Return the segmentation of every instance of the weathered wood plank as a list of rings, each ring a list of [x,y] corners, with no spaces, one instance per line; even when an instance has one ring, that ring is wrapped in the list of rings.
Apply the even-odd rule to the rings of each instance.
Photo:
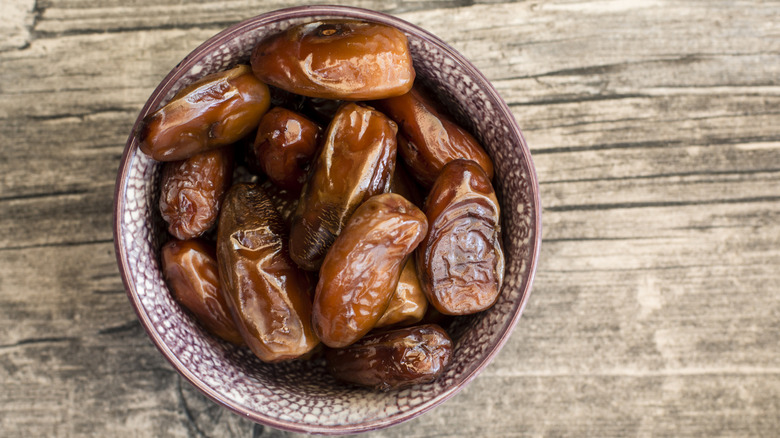
[[[2,8],[3,18],[0,22],[0,52],[10,50],[17,50],[26,47],[29,43],[31,37],[30,33],[35,23],[35,0],[6,0]]]
[[[417,420],[365,436],[776,436],[780,431],[780,295],[780,45],[780,3],[764,1],[716,2],[543,1],[537,2],[445,0],[384,2],[359,0],[347,3],[394,13],[439,35],[476,64],[510,104],[531,146],[541,183],[545,239],[533,294],[516,332],[493,363],[461,394]],[[128,303],[117,270],[111,242],[111,199],[118,160],[137,112],[164,74],[196,46],[229,24],[284,5],[278,1],[163,1],[9,0],[0,11],[0,147],[0,386],[0,427],[3,436],[300,436],[257,426],[217,406],[181,380],[148,340]]]

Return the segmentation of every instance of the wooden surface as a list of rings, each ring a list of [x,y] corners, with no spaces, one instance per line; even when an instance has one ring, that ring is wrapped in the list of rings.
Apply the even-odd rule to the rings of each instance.
[[[780,3],[776,1],[640,1],[362,0],[345,3],[385,11],[420,25],[452,44],[486,74],[511,106],[531,147],[541,183],[544,225],[542,255],[528,308],[508,344],[482,375],[452,400],[414,421],[366,436],[386,437],[461,436],[780,436]],[[167,72],[202,41],[234,22],[290,4],[284,1],[74,0],[2,0],[0,7],[0,435],[5,437],[72,436],[275,437],[293,435],[253,424],[212,403],[179,377],[153,346],[132,312],[116,267],[111,228],[112,195],[118,163],[130,128],[144,101]]]

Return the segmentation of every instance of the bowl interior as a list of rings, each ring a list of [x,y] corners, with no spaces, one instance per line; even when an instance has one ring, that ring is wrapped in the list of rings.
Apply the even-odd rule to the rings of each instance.
[[[214,400],[255,421],[286,430],[326,433],[347,433],[384,427],[412,418],[453,395],[485,367],[506,340],[526,302],[538,255],[540,226],[538,188],[528,149],[509,110],[484,77],[468,62],[434,36],[402,20],[374,12],[344,7],[305,7],[279,11],[250,19],[213,37],[182,61],[163,81],[147,102],[138,119],[164,105],[177,91],[198,78],[247,61],[252,49],[260,39],[296,24],[322,18],[353,18],[376,21],[396,26],[407,34],[418,78],[426,83],[456,116],[482,143],[494,161],[496,170],[495,188],[502,207],[502,226],[507,268],[502,294],[494,307],[480,314],[456,319],[447,329],[455,342],[453,361],[445,374],[434,383],[395,391],[379,392],[345,385],[334,380],[319,361],[263,364],[248,349],[236,347],[210,336],[172,298],[160,272],[158,250],[167,237],[157,206],[161,165],[139,151],[137,138],[131,134],[120,169],[115,204],[115,239],[120,269],[133,306],[154,343],[185,378]]]

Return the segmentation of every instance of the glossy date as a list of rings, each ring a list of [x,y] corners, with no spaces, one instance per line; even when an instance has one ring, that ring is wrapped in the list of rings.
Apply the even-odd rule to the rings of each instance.
[[[387,308],[396,290],[402,268],[407,258],[422,240],[427,229],[427,221],[423,212],[399,195],[388,193],[372,197],[358,208],[330,249],[322,265],[313,306],[313,324],[318,335],[325,345],[336,348],[344,347],[356,341],[374,327]]]
[[[207,76],[181,90],[167,105],[144,118],[138,130],[139,144],[142,151],[158,161],[173,161],[185,159],[206,150],[234,143],[252,131],[257,125],[270,104],[270,94],[267,86],[254,77],[249,66],[240,65],[232,69]]]
[[[299,95],[330,99],[357,100],[379,99],[403,94],[411,88],[415,75],[405,35],[397,29],[382,24],[345,20],[329,20],[298,25],[263,41],[254,49],[251,59],[251,65],[256,76],[266,83]]]
[[[319,342],[311,327],[311,293],[312,285],[306,272],[300,270],[287,255],[285,226],[271,201],[257,184],[235,184],[227,193],[219,222],[217,248],[219,270],[228,304],[235,322],[245,341],[255,355],[265,362],[275,362],[298,358],[312,350]]]
[[[189,240],[171,240],[162,247],[161,252],[163,274],[176,300],[193,313],[198,321],[204,325],[209,332],[225,340],[235,344],[244,344],[243,339],[235,326],[220,288],[219,276],[214,245],[199,238]]]
[[[488,176],[476,162],[458,159],[447,164],[437,179],[426,201],[425,210],[428,220],[429,228],[425,239],[416,253],[419,279],[430,304],[444,315],[463,315],[479,312],[492,306],[498,298],[503,281],[505,264],[500,235],[500,208]]]
[[[299,193],[306,178],[306,169],[314,157],[318,144],[320,129],[318,125],[299,114],[281,107],[275,107],[266,113],[261,119],[254,145],[254,152],[260,167],[273,183],[282,188]]]
[[[404,326],[413,324],[421,321],[425,314],[428,307],[427,300],[418,279],[414,257],[410,257],[402,269],[398,284],[387,308],[375,326],[377,328],[392,326]]]
[[[396,125],[385,116],[369,107],[349,102],[341,107],[329,126],[309,178],[303,189],[294,215],[290,233],[290,255],[298,265],[307,270],[318,270],[331,244],[339,234],[350,216],[363,201],[374,195],[388,191],[395,165],[396,153]]]
[[[396,389],[416,384],[431,382],[443,373],[451,359],[453,346],[452,341],[443,329],[436,325],[424,325],[368,335],[345,349],[326,349],[325,356],[329,371],[338,378],[348,382],[381,390]]]
[[[400,96],[382,100],[374,103],[378,109],[384,112],[399,125],[400,133],[398,143],[399,152],[414,177],[425,187],[430,187],[444,166],[450,161],[460,158],[476,161],[485,170],[489,179],[493,179],[493,164],[491,159],[473,136],[438,109],[433,100],[419,87],[415,86],[410,92]]]
[[[233,150],[229,146],[200,153],[185,160],[164,163],[161,177],[161,193],[159,204],[161,215],[168,224],[168,230],[172,235],[181,240],[198,237],[214,225],[218,217],[221,202],[232,181],[233,167]]]

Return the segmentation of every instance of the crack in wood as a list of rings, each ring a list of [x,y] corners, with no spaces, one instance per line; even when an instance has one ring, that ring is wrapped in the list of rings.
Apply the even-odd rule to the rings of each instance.
[[[96,289],[92,291],[92,294],[97,295],[120,295],[125,293],[124,289]]]
[[[203,432],[197,424],[194,416],[185,399],[183,390],[182,377],[177,375],[177,393],[179,401],[179,404],[183,411],[188,421],[187,425],[200,437],[209,437],[204,431]]]
[[[765,196],[761,197],[739,198],[704,200],[676,201],[642,202],[607,203],[597,204],[583,204],[565,205],[546,207],[543,208],[544,211],[553,212],[592,211],[618,209],[649,208],[680,207],[704,205],[730,204],[776,202],[780,201],[780,196]]]
[[[58,343],[71,342],[76,340],[78,338],[72,337],[43,337],[39,338],[28,338],[20,340],[14,343],[0,345],[0,349],[5,349],[23,346],[27,345],[31,345],[45,343]]]
[[[668,140],[654,141],[622,142],[581,146],[566,146],[531,150],[533,155],[564,153],[597,151],[604,150],[642,148],[658,148],[674,146],[681,146],[685,147],[696,146],[709,146],[734,145],[752,143],[771,143],[780,142],[780,136],[773,136],[726,137],[728,138],[703,138],[696,141]]]
[[[98,333],[100,335],[105,335],[137,331],[140,327],[139,320],[136,318],[132,320],[117,326],[115,326],[99,330]]]
[[[587,95],[579,95],[574,97],[564,98],[554,98],[530,101],[526,102],[517,102],[509,103],[509,107],[522,106],[555,105],[560,104],[578,103],[596,101],[617,100],[635,98],[648,98],[651,96],[641,93],[627,93],[623,94],[609,94]]]
[[[15,195],[3,197],[0,197],[0,202],[16,201],[20,200],[37,199],[54,197],[69,196],[85,194],[90,191],[83,189],[71,189],[73,190],[68,190],[56,192],[52,192],[36,193],[20,195]]]
[[[27,119],[37,121],[46,121],[73,118],[84,120],[88,117],[108,113],[130,113],[135,114],[139,111],[134,108],[112,107],[108,107],[104,108],[99,108],[89,112],[73,113],[66,113],[42,115],[30,114],[14,119]],[[0,118],[0,120],[10,120],[7,118]]]
[[[97,239],[99,240],[88,241],[58,242],[16,246],[0,247],[0,251],[10,251],[32,249],[44,248],[53,247],[69,247],[85,245],[91,245],[100,244],[113,243],[113,239]]]
[[[261,425],[257,423],[256,422],[253,426],[252,433],[252,438],[260,438],[263,434],[265,430],[264,426]]]
[[[769,168],[765,169],[742,169],[718,171],[702,171],[680,172],[642,175],[631,175],[619,177],[602,177],[592,178],[570,179],[546,181],[540,181],[540,185],[565,184],[593,182],[619,181],[670,178],[682,178],[696,176],[717,176],[740,175],[752,175],[764,173],[776,173],[780,172],[780,168]]]
[[[638,236],[636,237],[582,237],[560,238],[543,238],[543,243],[573,242],[594,241],[622,241],[645,240],[650,240],[667,239],[672,237],[664,236]]]

